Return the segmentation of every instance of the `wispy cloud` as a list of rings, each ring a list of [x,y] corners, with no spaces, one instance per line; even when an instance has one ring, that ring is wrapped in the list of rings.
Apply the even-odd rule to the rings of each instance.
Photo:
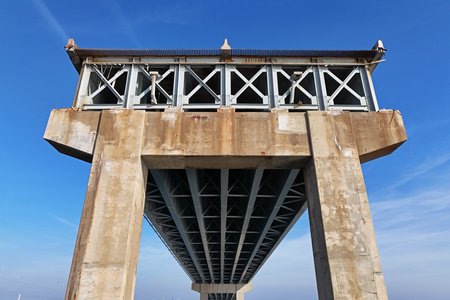
[[[423,186],[421,190],[402,197],[398,197],[372,203],[372,212],[384,270],[388,287],[392,297],[398,299],[430,299],[430,291],[432,291],[433,299],[443,299],[450,294],[450,287],[446,283],[450,277],[450,218],[450,186],[438,187]]]
[[[73,223],[70,221],[62,217],[52,214],[49,215],[55,220],[62,224],[72,228],[76,230],[78,229],[78,225]]]
[[[388,190],[394,190],[415,179],[418,177],[430,172],[444,165],[448,162],[450,162],[450,153],[442,153],[429,158],[425,160],[419,165],[414,169],[409,171],[404,175],[398,179],[393,184],[388,187]]]
[[[49,27],[57,33],[64,43],[67,41],[68,37],[64,29],[60,23],[58,21],[45,3],[41,0],[32,0],[37,9],[49,26]]]
[[[116,20],[119,26],[135,46],[140,48],[142,47],[139,39],[132,25],[125,15],[123,14],[122,9],[119,4],[116,0],[102,0],[104,5],[111,13]]]

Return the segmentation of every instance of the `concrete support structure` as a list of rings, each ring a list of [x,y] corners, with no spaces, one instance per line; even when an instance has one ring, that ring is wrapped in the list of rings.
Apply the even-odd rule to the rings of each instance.
[[[350,114],[313,113],[308,115],[312,156],[305,169],[305,177],[315,264],[319,295],[319,299],[372,299],[383,300],[387,297],[368,201]]]
[[[196,291],[196,292],[200,293],[200,300],[210,300],[209,296],[212,294],[227,295],[233,294],[234,296],[233,300],[244,300],[244,293],[251,291],[253,287],[252,283],[244,284],[202,284],[192,283],[192,290]]]
[[[202,169],[304,169],[319,293],[320,299],[387,299],[367,199],[360,163],[389,154],[407,139],[401,116],[397,111],[365,112],[321,112],[293,113],[277,110],[265,113],[239,112],[229,109],[216,112],[188,112],[169,110],[162,112],[151,112],[131,110],[119,110],[95,112],[65,110],[53,110],[44,136],[58,151],[93,163],[67,290],[66,299],[133,299],[136,268],[148,170],[197,168]],[[260,264],[252,266],[253,273],[237,284],[247,284],[269,256],[273,248],[260,258]],[[203,282],[196,289],[205,298],[214,284]],[[261,231],[267,233],[277,216],[271,215]],[[232,284],[219,285],[215,293],[224,293]],[[279,240],[271,247],[277,247],[284,234],[275,236]],[[238,300],[243,289],[234,289]],[[259,249],[253,248],[250,257],[254,257]],[[256,240],[262,242],[264,235]],[[290,188],[283,189],[286,195]],[[242,264],[252,263],[242,260]]]
[[[135,278],[144,206],[147,171],[140,154],[145,113],[126,111],[120,112],[110,111],[103,112],[96,139],[90,177],[71,269],[66,295],[66,299],[134,299]]]

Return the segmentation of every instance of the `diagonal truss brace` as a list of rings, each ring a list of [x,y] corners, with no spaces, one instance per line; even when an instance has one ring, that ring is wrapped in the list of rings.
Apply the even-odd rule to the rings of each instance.
[[[180,219],[177,211],[175,207],[174,200],[168,189],[167,183],[167,179],[161,173],[161,171],[152,169],[150,171],[156,183],[160,190],[160,192],[172,217],[172,218],[178,229],[181,237],[194,264],[202,280],[205,281],[205,277],[203,273],[202,269],[195,253],[193,249],[185,228]]]
[[[194,207],[195,213],[196,215],[202,241],[204,252],[206,259],[211,279],[214,283],[214,274],[213,269],[211,263],[211,257],[209,252],[209,248],[204,220],[204,215],[200,197],[199,187],[198,182],[197,171],[194,169],[186,169],[186,173],[191,191]]]
[[[286,180],[273,208],[273,209],[262,231],[259,239],[255,246],[246,266],[240,278],[239,282],[241,282],[245,276],[249,268],[252,264],[253,260],[257,254],[259,249],[272,225],[272,224],[276,217],[294,181],[300,171],[298,168],[290,170]]]
[[[347,85],[350,81],[355,75],[360,73],[360,72],[359,68],[354,68],[350,74],[346,77],[344,81],[343,81],[334,74],[328,69],[324,70],[323,72],[329,75],[338,83],[339,83],[339,87],[336,89],[332,95],[328,97],[326,105],[332,105],[334,104],[334,100],[336,97],[344,88],[357,98],[361,103],[361,105],[366,105],[365,97],[362,97],[351,88]]]

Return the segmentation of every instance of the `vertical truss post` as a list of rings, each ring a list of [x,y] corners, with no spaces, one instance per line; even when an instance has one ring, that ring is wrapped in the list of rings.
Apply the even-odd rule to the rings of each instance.
[[[138,69],[139,69],[137,65],[133,64],[132,63],[129,67],[129,72],[128,79],[126,84],[125,95],[124,107],[128,108],[132,108],[135,103],[134,103],[136,96],[137,85]],[[133,61],[134,63],[136,59],[134,57]]]
[[[265,94],[262,98],[262,103],[267,105],[270,109],[270,95],[269,88],[271,87],[266,87],[268,88],[267,93],[269,95],[265,96]],[[269,66],[265,65],[267,66],[262,66],[261,69],[263,69],[266,73],[266,75],[267,81],[270,75],[268,74],[269,72]],[[252,83],[250,86],[255,92],[258,91],[260,90],[258,89],[256,89]]]
[[[360,72],[363,85],[364,92],[366,99],[366,104],[368,107],[370,111],[378,111],[379,109],[376,96],[375,91],[373,84],[371,75],[369,71],[368,67],[360,67]]]
[[[175,64],[174,75],[173,97],[173,101],[172,105],[179,107],[183,107],[183,104],[189,104],[185,102],[186,97],[184,95],[184,81],[185,69],[184,65],[178,64],[176,66]]]
[[[327,104],[328,99],[327,98],[327,94],[324,76],[323,71],[324,67],[320,66],[315,66],[313,67],[314,73],[314,78],[316,93],[319,110],[327,110],[328,105]]]
[[[76,94],[74,101],[73,106],[78,109],[81,109],[83,106],[88,94],[90,76],[91,70],[89,65],[87,64],[83,64],[83,65],[79,79]]]
[[[267,81],[268,89],[269,107],[271,108],[275,108],[279,106],[278,84],[276,67],[272,65],[268,65],[267,68]]]
[[[234,104],[237,104],[237,98],[233,96],[235,96],[236,95],[232,95],[231,92],[231,86],[233,83],[231,80],[231,72],[237,72],[236,65],[228,65],[227,67],[227,71],[229,75],[230,85],[230,96],[227,100],[227,105],[230,106]]]
[[[221,66],[220,77],[221,78],[220,82],[221,86],[220,85],[221,95],[220,94],[221,101],[221,105],[226,107],[230,106],[231,92],[231,72],[229,66],[225,64]]]
[[[230,101],[231,99],[231,71],[229,67],[229,65],[225,64],[225,74],[224,72],[225,78],[225,106],[227,106],[227,107],[231,105]]]

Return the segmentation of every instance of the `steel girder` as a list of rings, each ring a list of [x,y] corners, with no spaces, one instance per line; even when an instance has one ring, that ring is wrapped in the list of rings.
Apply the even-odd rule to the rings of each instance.
[[[298,169],[293,170],[209,169],[150,170],[148,178],[146,205],[146,216],[163,241],[191,279],[197,283],[248,283],[271,254],[305,210],[306,204],[303,175]],[[209,295],[210,299],[232,299],[232,294]]]

